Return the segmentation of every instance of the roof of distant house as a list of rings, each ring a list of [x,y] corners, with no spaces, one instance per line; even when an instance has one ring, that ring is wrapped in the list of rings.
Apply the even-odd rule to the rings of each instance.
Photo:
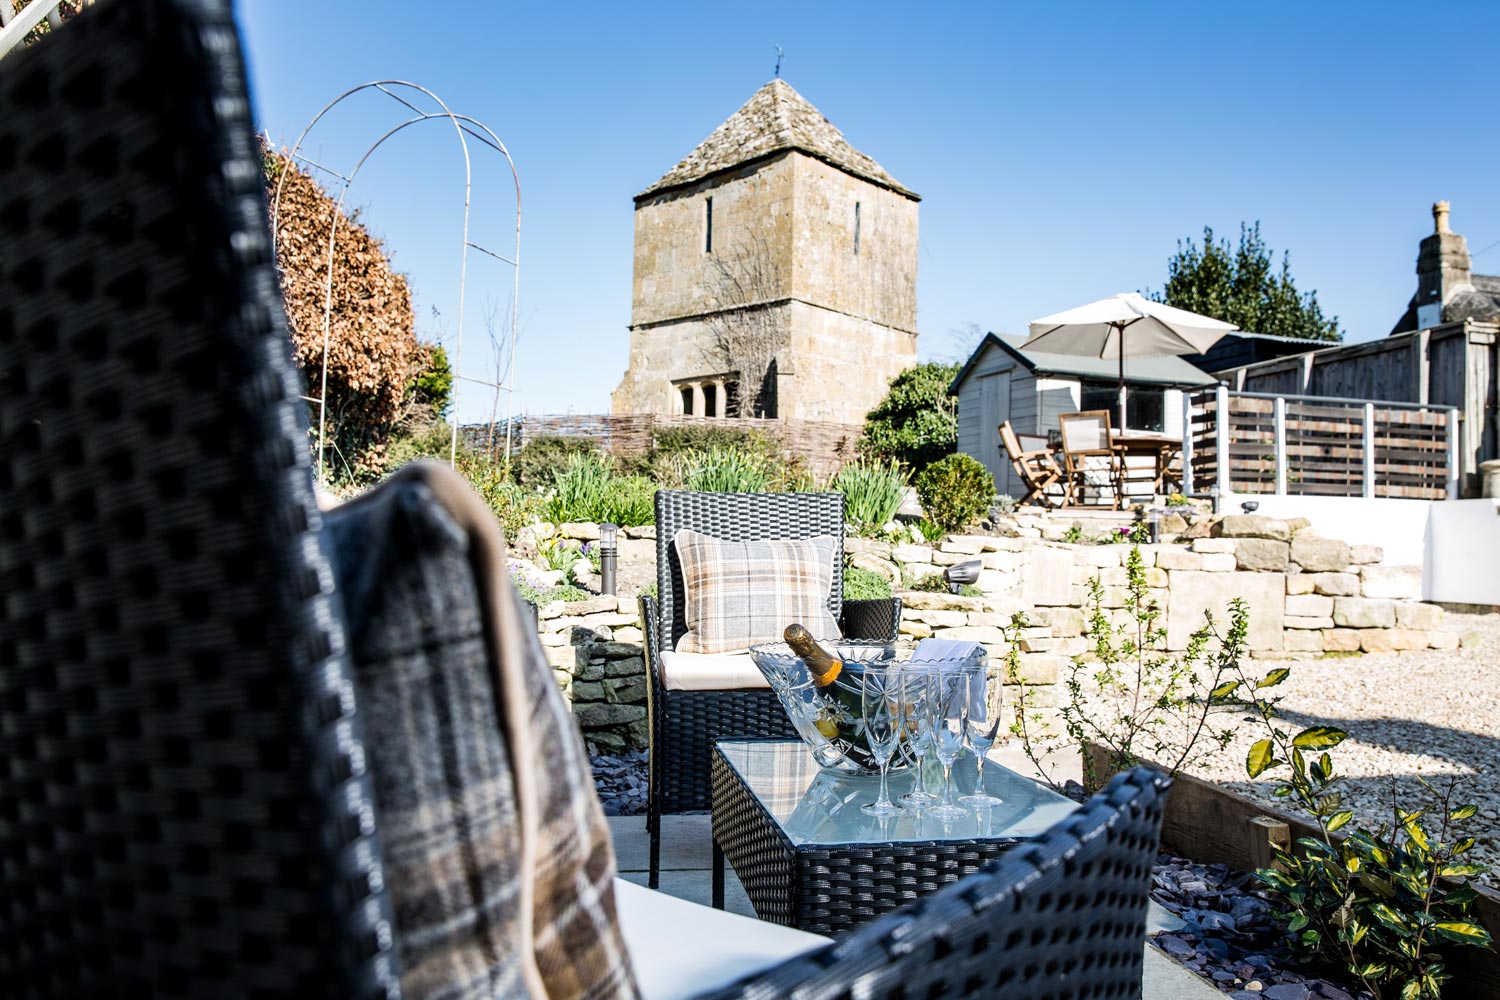
[[[1116,381],[1119,375],[1119,363],[1117,359],[1024,350],[1020,346],[1026,338],[988,333],[971,355],[952,383],[955,389],[977,362],[986,347],[992,344],[1015,357],[1034,374],[1059,376],[1093,380]],[[1215,381],[1211,375],[1177,356],[1148,358],[1128,358],[1125,363],[1125,381],[1129,384],[1154,384],[1166,386],[1187,387],[1209,384]]]
[[[1442,305],[1442,323],[1455,323],[1468,319],[1486,322],[1500,322],[1500,276],[1471,274],[1468,284],[1459,286]],[[1418,330],[1416,297],[1414,295],[1406,310],[1391,331],[1392,334]]]
[[[840,170],[918,201],[921,197],[899,183],[874,160],[851,146],[839,129],[784,80],[777,78],[766,84],[679,163],[635,198],[642,199],[666,190],[690,184],[757,159],[786,151],[799,151],[823,161]]]

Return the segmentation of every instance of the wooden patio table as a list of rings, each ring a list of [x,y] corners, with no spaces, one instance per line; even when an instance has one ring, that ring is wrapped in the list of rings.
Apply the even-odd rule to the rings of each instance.
[[[1114,434],[1111,440],[1111,447],[1120,456],[1122,481],[1130,481],[1130,469],[1127,459],[1149,457],[1154,463],[1152,484],[1153,494],[1166,494],[1168,486],[1181,487],[1171,474],[1171,462],[1181,451],[1181,441],[1170,436],[1155,434]]]

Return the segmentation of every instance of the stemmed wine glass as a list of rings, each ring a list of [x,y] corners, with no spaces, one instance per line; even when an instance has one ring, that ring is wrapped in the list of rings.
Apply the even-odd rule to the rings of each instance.
[[[983,684],[984,697],[976,705],[971,698],[965,698],[965,732],[968,745],[976,757],[977,776],[974,793],[959,798],[960,803],[976,809],[988,809],[1004,801],[988,793],[984,788],[983,775],[987,754],[996,741],[1003,713],[1003,686],[998,676],[991,676],[982,659],[978,666],[980,678],[972,682],[977,685]]]
[[[910,805],[922,807],[938,801],[938,797],[927,791],[925,782],[924,761],[933,744],[933,730],[925,710],[932,688],[934,671],[929,668],[907,665],[901,671],[901,702],[906,715],[906,739],[915,763],[916,781],[914,789],[902,796],[902,801]]]
[[[860,806],[862,813],[878,817],[894,816],[902,812],[902,808],[890,800],[888,788],[888,768],[904,726],[904,715],[901,704],[900,669],[868,662],[863,669],[861,679],[861,708],[865,736],[871,755],[880,769],[880,789],[877,801]]]
[[[953,820],[969,815],[966,810],[953,801],[952,766],[964,745],[966,704],[969,697],[968,687],[971,670],[965,667],[956,669],[944,669],[933,671],[933,686],[929,691],[929,699],[925,707],[933,739],[933,750],[944,770],[944,789],[941,802],[930,809],[930,814],[941,820]]]

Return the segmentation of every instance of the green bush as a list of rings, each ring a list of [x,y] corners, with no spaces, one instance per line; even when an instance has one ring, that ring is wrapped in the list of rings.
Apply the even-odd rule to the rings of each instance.
[[[643,474],[657,484],[659,488],[671,490],[683,489],[697,461],[699,453],[695,451],[677,451],[652,455],[643,465]]]
[[[810,492],[817,491],[820,485],[815,477],[803,464],[800,456],[792,456],[784,459],[774,458],[770,460],[767,488],[773,492],[787,493]]]
[[[538,554],[550,570],[561,571],[567,576],[571,576],[572,566],[577,560],[584,557],[582,549],[576,541],[556,536],[542,540],[538,545]]]
[[[921,503],[929,518],[944,529],[955,532],[964,530],[987,514],[995,495],[993,478],[983,464],[969,455],[956,453],[934,462],[917,475],[915,484]]]
[[[543,512],[543,498],[536,491],[513,482],[506,465],[468,447],[460,440],[456,451],[454,467],[494,512],[506,537],[514,541],[521,529],[540,520]],[[386,467],[393,471],[413,460],[424,458],[447,462],[451,443],[451,425],[435,421],[392,440],[388,448]]]
[[[575,522],[596,522],[608,520],[610,491],[614,476],[610,459],[606,456],[596,452],[570,454],[564,468],[556,474],[545,509],[548,519],[554,523]]]
[[[445,349],[439,345],[430,345],[426,368],[414,377],[406,388],[414,405],[426,407],[430,413],[439,418],[447,418],[451,407],[454,376]]]
[[[456,468],[485,501],[495,514],[507,539],[514,540],[522,528],[541,520],[543,501],[541,496],[534,491],[510,481],[503,466],[483,457],[460,455]]]
[[[654,433],[652,443],[653,456],[674,454],[684,452],[703,452],[718,449],[732,449],[750,452],[769,457],[780,452],[776,442],[762,431],[734,426],[688,425],[659,429]]]
[[[893,593],[890,582],[883,576],[875,571],[854,566],[845,569],[843,580],[843,597],[845,601],[858,600],[872,600],[890,598]]]
[[[833,481],[833,487],[845,496],[845,519],[863,533],[876,530],[893,520],[902,500],[906,485],[906,474],[898,463],[881,460],[858,460],[844,466]]]
[[[943,527],[927,517],[923,517],[917,523],[917,528],[923,539],[929,542],[941,541],[948,533]]]
[[[434,458],[447,462],[450,452],[452,428],[447,422],[435,421],[408,429],[405,433],[392,438],[387,447],[386,469],[392,471],[409,462],[421,458]],[[477,459],[477,455],[460,438],[457,451],[459,459]]]
[[[528,439],[516,455],[514,463],[516,477],[521,483],[535,487],[546,488],[552,485],[556,477],[568,469],[571,458],[575,455],[598,453],[592,443],[584,439],[555,436],[540,436]]]
[[[606,520],[624,528],[654,524],[654,496],[658,489],[657,484],[645,476],[632,475],[615,477],[609,487],[606,504]]]
[[[767,489],[769,477],[769,461],[764,456],[735,448],[714,447],[705,452],[696,452],[684,484],[688,490],[711,492],[763,492]]]
[[[867,415],[860,450],[869,457],[900,462],[918,471],[953,451],[956,444],[957,420],[957,397],[947,391],[959,369],[958,365],[927,363],[906,370],[895,377],[881,403]]]
[[[513,579],[516,589],[522,599],[530,601],[540,607],[555,601],[575,602],[588,599],[591,595],[587,592],[573,585],[562,585],[550,587],[538,587],[526,581]]]

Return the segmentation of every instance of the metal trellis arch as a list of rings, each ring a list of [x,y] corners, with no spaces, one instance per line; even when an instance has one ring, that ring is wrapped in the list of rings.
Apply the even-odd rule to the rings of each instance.
[[[463,153],[465,171],[462,246],[460,258],[459,299],[453,370],[453,426],[450,441],[450,465],[455,462],[458,429],[457,410],[460,382],[469,382],[493,389],[491,423],[492,430],[501,392],[507,399],[506,451],[509,455],[514,389],[515,354],[519,315],[519,268],[521,225],[521,189],[515,164],[504,144],[492,130],[474,118],[454,113],[432,90],[406,81],[381,79],[352,88],[325,105],[303,130],[288,155],[290,159],[337,178],[342,182],[330,224],[324,294],[323,341],[319,396],[303,398],[318,405],[318,480],[324,481],[328,360],[331,335],[335,239],[345,197],[364,163],[389,139],[409,126],[428,121],[439,120],[452,122]],[[463,342],[468,250],[472,248],[513,267],[512,312],[504,373],[497,369],[494,382],[462,375]],[[412,116],[392,126],[367,147],[347,175],[309,158],[301,153],[305,140],[321,120],[346,99],[373,88],[411,111]],[[510,258],[469,240],[472,175],[468,138],[472,138],[502,154],[511,172],[516,197],[515,248]],[[392,88],[408,88],[434,101],[441,111],[426,111],[395,92]],[[271,210],[272,235],[274,240],[285,176],[279,177]]]

